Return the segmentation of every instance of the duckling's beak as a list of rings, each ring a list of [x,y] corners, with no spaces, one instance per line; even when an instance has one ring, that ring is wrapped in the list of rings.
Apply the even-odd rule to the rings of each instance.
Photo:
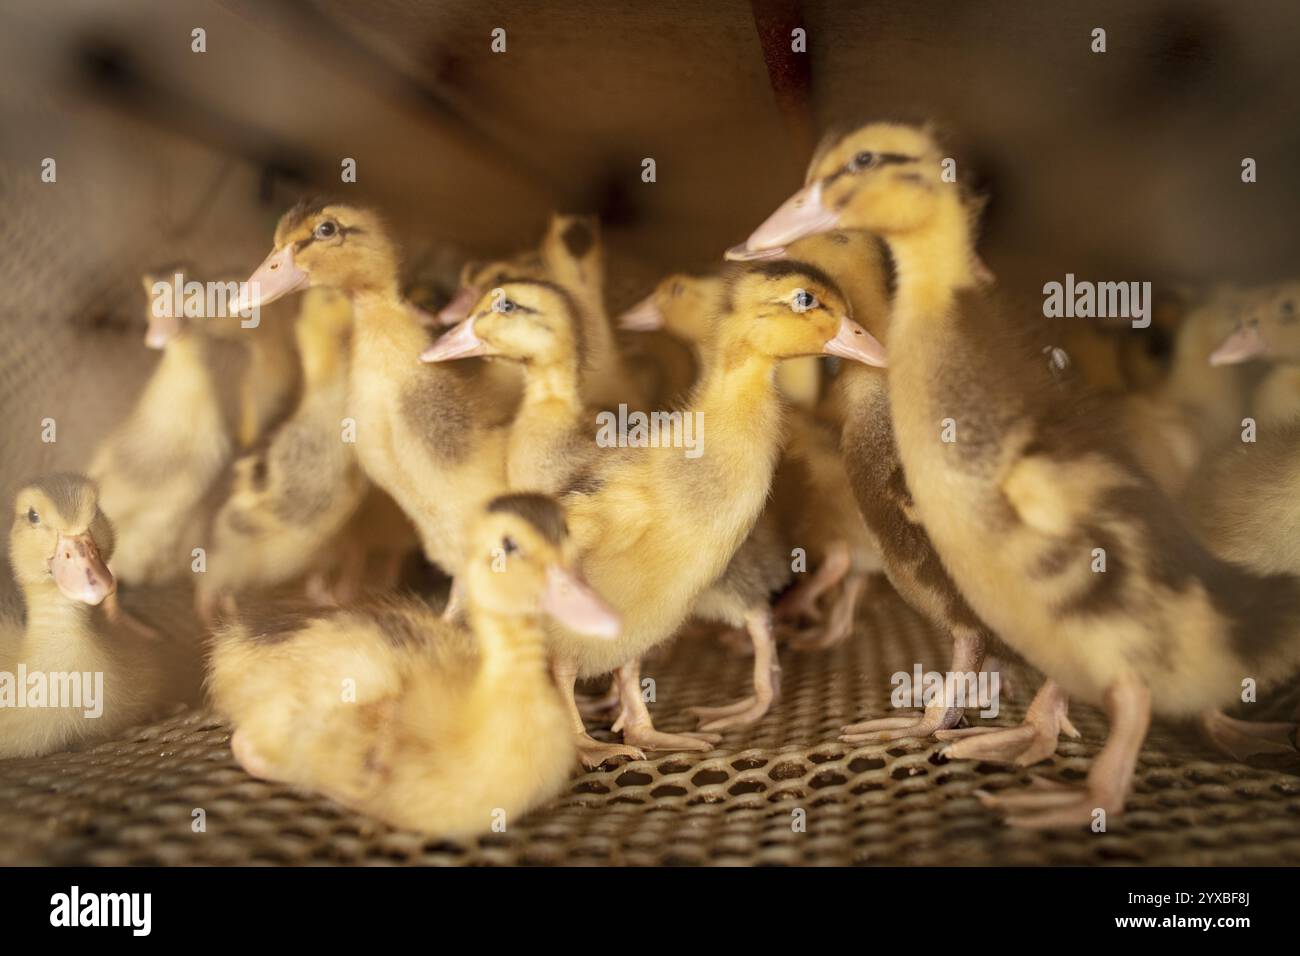
[[[775,259],[783,257],[786,253],[786,247],[778,246],[767,249],[751,249],[747,242],[732,247],[725,252],[724,258],[729,261],[746,261]]]
[[[437,314],[438,323],[443,326],[452,326],[466,319],[480,296],[477,288],[470,286],[462,286],[452,298]]]
[[[541,607],[549,616],[568,629],[588,636],[612,639],[620,634],[622,626],[621,618],[585,581],[575,569],[552,563],[547,569],[547,583],[541,599]]]
[[[93,537],[88,533],[77,535],[58,535],[56,552],[50,562],[51,573],[58,588],[67,598],[94,606],[99,604],[117,589],[115,579],[103,561]]]
[[[656,302],[656,296],[652,294],[619,315],[617,322],[619,328],[630,331],[646,332],[661,329],[664,324],[663,315]]]
[[[816,180],[793,195],[753,232],[745,243],[728,251],[726,257],[731,260],[742,260],[762,257],[762,253],[790,245],[797,240],[835,228],[838,220],[838,213],[823,206],[821,180]]]
[[[151,312],[148,318],[148,325],[144,341],[147,348],[158,350],[162,349],[179,333],[181,326],[179,318],[172,314],[157,316]]]
[[[824,353],[878,367],[887,367],[886,352],[884,346],[860,325],[847,317],[842,317],[836,335],[822,346]]]
[[[1214,366],[1237,364],[1267,354],[1269,348],[1266,340],[1260,332],[1257,324],[1239,326],[1209,357],[1209,365]]]
[[[474,329],[475,317],[470,317],[443,334],[436,342],[421,353],[420,358],[422,362],[438,362],[491,354],[489,346],[478,337]]]
[[[309,274],[295,266],[292,244],[272,252],[255,271],[246,283],[241,285],[237,298],[231,304],[232,312],[239,314],[264,306],[284,296],[307,288],[310,283]]]

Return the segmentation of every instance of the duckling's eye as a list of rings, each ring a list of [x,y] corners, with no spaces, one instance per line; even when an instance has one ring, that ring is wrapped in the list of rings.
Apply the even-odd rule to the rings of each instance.
[[[791,304],[794,311],[800,313],[816,308],[818,305],[818,301],[812,293],[802,289],[797,289],[793,295]]]
[[[851,170],[856,172],[874,165],[877,156],[874,153],[867,151],[862,151],[855,155],[850,163]]]
[[[511,536],[506,536],[501,539],[501,549],[506,556],[519,552],[519,547]]]
[[[494,311],[506,314],[512,313],[516,310],[517,306],[513,301],[503,297],[499,297],[493,306]]]
[[[1295,303],[1291,300],[1287,300],[1282,303],[1281,310],[1281,320],[1283,323],[1290,324],[1295,322],[1297,318],[1296,316]]]
[[[315,239],[323,240],[333,237],[336,233],[338,228],[336,223],[330,220],[325,220],[318,224],[313,233]]]
[[[38,525],[40,521],[40,517],[34,508],[29,508],[27,514],[27,518],[31,526],[35,526]]]

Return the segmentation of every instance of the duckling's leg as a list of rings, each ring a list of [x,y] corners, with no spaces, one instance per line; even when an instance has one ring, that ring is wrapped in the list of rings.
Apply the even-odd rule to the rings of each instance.
[[[1292,740],[1298,725],[1284,722],[1250,722],[1231,718],[1219,710],[1210,710],[1201,714],[1198,720],[1202,732],[1207,741],[1222,754],[1240,761],[1252,756],[1264,754],[1281,754],[1294,756],[1298,748]]]
[[[1006,812],[1008,825],[1031,829],[1041,829],[1102,823],[1103,830],[1108,817],[1122,813],[1131,784],[1138,755],[1150,725],[1150,691],[1138,677],[1126,676],[1111,686],[1106,694],[1106,705],[1111,726],[1107,741],[1093,762],[1084,787],[1079,788],[1036,778],[1031,790],[999,795],[977,790],[977,796],[986,807]]]
[[[831,606],[828,620],[823,628],[800,635],[791,641],[791,646],[800,651],[825,650],[838,644],[851,635],[859,600],[865,588],[867,578],[865,574],[855,572],[844,577]]]
[[[556,658],[551,661],[552,678],[564,702],[574,728],[575,742],[579,759],[586,768],[593,769],[610,760],[621,758],[645,760],[644,752],[633,746],[600,743],[587,734],[585,723],[576,703],[574,688],[577,676],[576,663]]]
[[[753,679],[753,693],[729,705],[689,708],[689,712],[700,720],[699,731],[714,732],[749,725],[761,719],[779,696],[781,671],[772,630],[772,612],[766,605],[748,610],[745,615],[746,628],[752,641],[754,658]]]
[[[1028,766],[1054,755],[1061,730],[1073,738],[1081,736],[1068,719],[1068,696],[1054,681],[1047,679],[1032,700],[1023,723],[1015,728],[995,728],[987,727],[937,731],[935,735],[939,740],[955,740],[940,752],[949,759],[972,759]]]
[[[979,672],[984,658],[986,640],[984,634],[976,630],[953,628],[953,651],[949,674],[945,675],[944,697],[925,708],[923,714],[906,717],[880,718],[842,727],[840,741],[853,744],[874,740],[889,740],[905,737],[924,737],[953,727],[961,720],[965,708],[947,705],[950,700],[955,703],[955,694],[951,690],[954,681],[962,675]]]
[[[606,717],[620,706],[620,689],[618,680],[614,678],[605,692],[591,696],[582,696],[576,698],[578,708],[584,719]]]
[[[811,576],[801,581],[788,591],[778,602],[775,609],[776,616],[783,620],[795,621],[806,619],[816,622],[822,618],[817,603],[821,595],[839,583],[849,571],[851,564],[850,551],[847,541],[835,540],[827,546],[824,559]]]
[[[717,734],[698,732],[683,734],[670,734],[656,730],[642,694],[640,679],[640,659],[635,659],[622,667],[617,671],[622,702],[620,716],[612,728],[616,731],[621,729],[626,743],[649,750],[694,751],[708,751],[721,741],[721,736]]]

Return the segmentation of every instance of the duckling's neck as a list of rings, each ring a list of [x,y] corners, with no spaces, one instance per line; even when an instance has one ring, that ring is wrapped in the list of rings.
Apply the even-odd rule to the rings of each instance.
[[[309,335],[300,337],[299,344],[302,367],[304,389],[310,391],[327,386],[336,381],[343,370],[345,362],[346,345],[340,336],[314,332]]]
[[[65,657],[70,649],[80,648],[87,634],[96,630],[96,622],[102,622],[103,610],[65,597],[53,584],[41,584],[24,586],[23,592],[26,609],[26,626],[19,657],[33,667],[52,656]]]
[[[519,414],[524,415],[540,407],[545,407],[552,411],[558,409],[572,413],[575,420],[581,414],[582,406],[579,390],[579,375],[576,360],[542,363],[532,362],[524,365],[524,395]]]
[[[484,609],[471,601],[466,611],[471,631],[478,641],[481,657],[481,668],[479,674],[479,688],[486,691],[499,687],[499,682],[513,680],[526,675],[546,673],[546,636],[539,616],[507,616]]]
[[[975,260],[969,217],[955,190],[948,190],[940,200],[935,214],[924,227],[905,233],[885,237],[895,262],[897,273],[897,289],[894,305],[894,322],[900,324],[917,315],[929,317],[945,312],[958,292],[977,284],[974,268]]]

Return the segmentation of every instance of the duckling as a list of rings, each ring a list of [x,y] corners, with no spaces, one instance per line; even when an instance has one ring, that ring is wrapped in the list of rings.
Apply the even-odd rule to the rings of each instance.
[[[590,467],[596,454],[595,431],[586,424],[597,420],[592,410],[585,410],[580,396],[585,340],[580,306],[564,288],[545,280],[505,278],[476,305],[471,315],[423,353],[426,361],[448,361],[470,356],[487,356],[521,363],[525,370],[524,398],[509,431],[507,470],[511,489],[556,493],[569,485],[579,470]],[[781,590],[789,581],[788,549],[766,511],[718,580],[698,598],[694,615],[748,631],[755,646],[755,685],[753,694],[729,706],[703,709],[698,714],[706,733],[754,722],[767,712],[779,689],[779,672],[772,637],[769,604],[771,595]],[[631,681],[639,686],[639,678],[629,669],[614,686]]]
[[[820,618],[816,603],[823,594],[838,588],[825,624],[796,638],[795,647],[815,650],[833,645],[850,634],[858,600],[869,574],[881,569],[878,552],[847,491],[847,482],[835,439],[828,437],[826,424],[796,404],[789,417],[787,441],[773,487],[773,499],[764,515],[772,511],[769,538],[787,556],[790,544],[799,544],[806,552],[811,573],[783,596],[776,609],[777,616],[795,621]],[[678,274],[663,279],[649,296],[620,316],[620,327],[643,332],[663,329],[689,344],[696,353],[696,365],[702,368],[715,313],[723,293],[724,281],[720,276],[691,276]],[[821,266],[822,246],[852,241],[845,235],[828,239],[816,237],[791,250],[791,257]],[[779,586],[789,578],[789,560],[770,561],[769,580]],[[778,365],[777,386],[786,396],[798,383],[782,382],[779,372],[792,363]],[[815,356],[796,360],[801,363],[820,361]]]
[[[210,552],[205,573],[199,575],[196,598],[201,618],[211,623],[218,598],[255,588],[271,589],[321,568],[336,550],[341,530],[361,504],[369,486],[344,435],[347,400],[348,345],[352,323],[351,303],[343,294],[325,287],[306,291],[295,327],[303,375],[302,398],[294,414],[265,441],[263,447],[234,463],[231,491],[213,521]]]
[[[942,151],[927,130],[879,122],[850,133],[824,154],[807,185],[752,234],[747,246],[758,250],[831,228],[862,229],[883,237],[897,266],[897,289],[890,324],[890,405],[899,453],[917,513],[945,567],[982,620],[1073,698],[1105,704],[1112,729],[1082,788],[1049,785],[1028,794],[983,795],[985,804],[1007,812],[1012,825],[1041,828],[1094,822],[1097,811],[1122,813],[1152,713],[1189,717],[1236,699],[1243,675],[1265,682],[1285,676],[1300,666],[1300,579],[1290,575],[1263,575],[1226,563],[1203,548],[1171,501],[1158,490],[1125,449],[1103,407],[1086,407],[1060,394],[1037,359],[1019,355],[1014,345],[1023,335],[973,269],[973,227],[958,189],[940,180]],[[957,441],[941,440],[944,419],[957,425]]]
[[[247,284],[248,298],[265,303],[312,286],[337,288],[353,301],[354,325],[348,374],[347,415],[355,424],[355,452],[365,476],[394,500],[416,526],[425,556],[454,577],[465,554],[465,519],[506,487],[504,434],[491,409],[484,411],[475,403],[475,373],[453,364],[423,365],[416,359],[430,342],[427,331],[413,318],[398,291],[398,254],[377,214],[340,203],[319,200],[298,204],[281,218],[275,233],[275,248]]]
[[[264,316],[256,329],[242,329],[238,316],[198,318],[180,314],[152,296],[156,282],[171,283],[171,276],[143,279],[149,303],[145,344],[164,353],[129,416],[99,444],[87,472],[99,485],[99,502],[119,530],[113,568],[116,579],[128,584],[162,584],[190,574],[193,548],[203,540],[203,530],[210,519],[211,491],[238,449],[252,442],[286,412],[296,390],[296,376],[283,370],[285,365],[296,366],[297,358],[284,333],[291,325],[275,314]]]
[[[571,774],[574,746],[565,707],[547,675],[545,617],[591,639],[607,640],[618,634],[619,618],[581,579],[561,508],[552,498],[527,492],[493,498],[474,518],[462,562],[468,629],[447,623],[420,601],[390,599],[374,607],[232,624],[216,632],[209,686],[214,704],[235,726],[230,748],[241,766],[255,776],[317,789],[342,803],[390,823],[447,838],[467,838],[514,820],[560,792]]]
[[[619,641],[598,647],[553,628],[553,673],[569,707],[581,757],[590,767],[616,756],[641,756],[640,746],[658,749],[707,749],[700,738],[656,731],[641,694],[623,694],[622,728],[626,746],[602,745],[588,737],[573,698],[575,677],[599,675],[634,661],[677,631],[707,587],[718,580],[755,524],[767,498],[782,441],[782,404],[771,381],[774,366],[782,359],[826,352],[865,362],[883,362],[880,345],[848,317],[848,307],[834,285],[819,271],[795,262],[754,264],[735,270],[728,281],[705,374],[681,412],[683,423],[703,421],[708,431],[693,458],[680,447],[606,448],[561,496],[592,583],[623,616],[628,625]]]
[[[1255,291],[1254,297],[1243,305],[1237,328],[1221,342],[1209,358],[1210,364],[1217,367],[1234,366],[1253,361],[1266,362],[1268,371],[1251,398],[1251,413],[1261,430],[1287,425],[1300,414],[1300,282],[1287,281]]]
[[[113,625],[101,605],[117,586],[107,565],[113,554],[114,530],[100,507],[97,485],[79,474],[53,474],[28,483],[15,496],[9,556],[24,607],[0,622],[0,758],[42,755],[111,736],[125,728],[152,718],[172,702],[196,702],[199,686],[196,649],[141,637],[132,629]],[[43,686],[40,703],[25,700]]]

